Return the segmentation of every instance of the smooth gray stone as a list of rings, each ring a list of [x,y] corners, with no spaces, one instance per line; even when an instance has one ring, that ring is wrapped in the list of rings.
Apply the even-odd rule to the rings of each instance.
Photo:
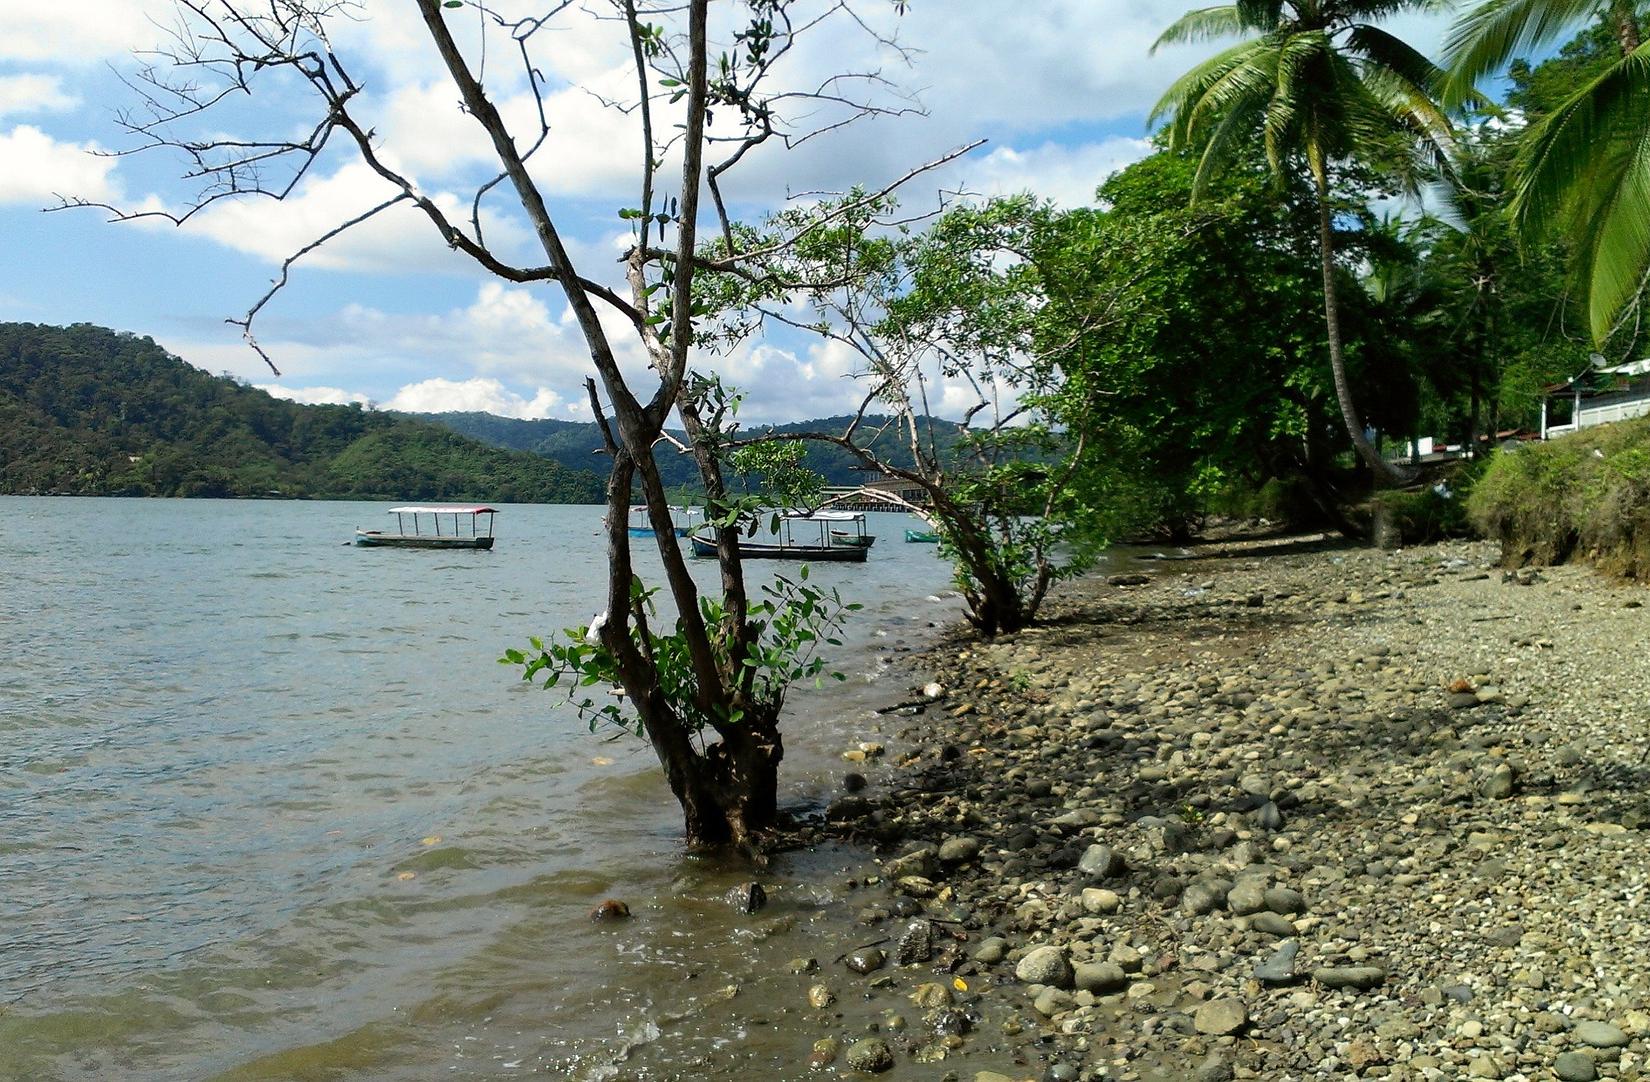
[[[1628,1044],[1628,1037],[1622,1029],[1608,1022],[1588,1020],[1577,1023],[1573,1032],[1575,1037],[1581,1042],[1594,1047],[1603,1048],[1619,1047]]]
[[[1286,940],[1271,955],[1257,965],[1253,973],[1254,978],[1264,984],[1278,985],[1293,983],[1296,979],[1295,960],[1299,950],[1299,940]]]
[[[1336,988],[1348,988],[1362,990],[1373,988],[1384,982],[1387,974],[1382,968],[1373,966],[1352,966],[1350,967],[1320,967],[1312,972],[1313,980],[1327,987]]]

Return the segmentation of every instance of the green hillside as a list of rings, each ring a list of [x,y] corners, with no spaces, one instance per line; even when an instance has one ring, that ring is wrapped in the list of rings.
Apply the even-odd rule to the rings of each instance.
[[[147,338],[81,323],[65,327],[0,323],[0,494],[142,495],[212,497],[262,496],[585,503],[601,501],[604,481],[586,462],[574,470],[540,456],[498,449],[432,424],[348,406],[302,406],[191,367]]]
[[[601,435],[594,424],[551,419],[517,420],[476,412],[404,415],[446,426],[454,431],[499,448],[534,452],[569,468],[590,468],[591,461],[606,462],[594,454],[601,445]],[[804,465],[824,476],[829,485],[855,485],[866,477],[857,458],[842,449],[823,443],[808,443]],[[655,452],[667,486],[698,486],[700,477],[691,459],[666,443]],[[809,431],[841,434],[852,418],[841,416],[771,426],[771,430],[782,434]],[[887,455],[897,466],[911,464],[899,433],[891,427],[872,445],[877,453]],[[957,424],[936,418],[933,422],[935,443],[942,452],[949,452],[960,438]],[[879,427],[885,419],[872,417],[861,424],[861,437]],[[750,431],[770,431],[770,427],[760,426]]]

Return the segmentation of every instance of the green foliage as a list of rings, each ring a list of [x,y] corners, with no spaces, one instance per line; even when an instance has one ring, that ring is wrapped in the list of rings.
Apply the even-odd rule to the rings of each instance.
[[[1475,536],[1468,519],[1461,494],[1448,488],[1441,492],[1437,486],[1425,486],[1419,489],[1389,490],[1378,493],[1374,498],[1376,514],[1385,516],[1397,540],[1404,545],[1430,544],[1447,538]]]
[[[763,598],[749,605],[748,618],[755,631],[742,658],[728,657],[730,615],[717,598],[700,597],[700,613],[707,626],[724,630],[712,639],[719,671],[731,674],[740,692],[725,712],[703,708],[719,697],[702,693],[680,620],[669,633],[654,633],[649,627],[657,618],[656,589],[645,589],[639,579],[632,580],[632,608],[641,616],[627,626],[636,647],[653,662],[660,694],[670,703],[690,732],[704,739],[706,729],[719,730],[739,725],[748,710],[759,709],[771,716],[778,713],[790,688],[801,682],[846,679],[842,673],[828,670],[820,648],[842,646],[840,636],[845,616],[863,606],[843,601],[838,590],[810,586],[808,567],[804,564],[795,580],[781,575],[762,587]],[[612,699],[598,701],[590,689],[621,684],[616,657],[589,626],[564,630],[558,640],[530,639],[530,651],[507,649],[499,663],[521,667],[523,680],[533,682],[543,675],[545,690],[561,688],[593,733],[605,725],[646,738],[640,716]]]
[[[1525,58],[1514,59],[1508,67],[1507,76],[1511,84],[1506,95],[1506,106],[1519,111],[1532,120],[1555,112],[1580,87],[1589,84],[1620,58],[1620,45],[1613,29],[1602,19],[1584,28],[1554,55],[1534,66]]]
[[[1569,242],[1586,296],[1588,322],[1596,343],[1604,343],[1617,329],[1618,320],[1638,303],[1650,265],[1650,87],[1650,43],[1643,43],[1637,3],[1615,0],[1602,13],[1604,28],[1616,37],[1617,54],[1603,65],[1599,30],[1583,34],[1583,41],[1562,53],[1548,76],[1569,75],[1568,91],[1525,73],[1520,89],[1542,112],[1520,137],[1510,209],[1522,232],[1533,240],[1560,231]],[[1522,50],[1551,45],[1601,12],[1597,0],[1485,0],[1463,15],[1448,40],[1449,91],[1458,97]]]
[[[795,440],[756,443],[738,447],[729,457],[729,465],[746,483],[747,491],[762,498],[769,508],[813,510],[819,506],[824,487],[824,477],[805,466],[807,446]]]
[[[1454,144],[1451,124],[1431,96],[1442,75],[1424,56],[1376,24],[1397,12],[1426,5],[1424,0],[1354,0],[1333,4],[1294,0],[1261,4],[1243,0],[1226,8],[1192,12],[1164,33],[1157,45],[1211,37],[1242,36],[1240,43],[1194,67],[1170,87],[1153,110],[1153,119],[1168,117],[1167,134],[1171,149],[1194,151],[1200,159],[1192,193],[1199,198],[1214,176],[1244,158],[1258,138],[1270,171],[1282,184],[1304,175],[1312,179],[1319,214],[1324,306],[1330,368],[1341,414],[1354,447],[1379,479],[1393,480],[1394,473],[1367,438],[1352,391],[1340,336],[1331,203],[1332,172],[1350,163],[1374,164],[1412,190],[1419,189],[1422,165],[1445,163]]]
[[[1038,329],[1038,348],[1059,353],[1066,384],[1050,399],[1059,425],[1087,434],[1096,452],[1073,481],[1115,537],[1152,531],[1180,537],[1196,528],[1214,495],[1233,487],[1251,489],[1270,476],[1294,476],[1346,446],[1323,361],[1321,306],[1322,272],[1316,257],[1314,196],[1298,178],[1279,189],[1255,156],[1212,179],[1203,200],[1190,205],[1197,161],[1187,155],[1162,150],[1112,176],[1098,191],[1105,209],[1072,211],[1055,222],[1039,260],[1050,293]],[[1343,269],[1342,310],[1350,379],[1373,420],[1385,427],[1402,427],[1413,413],[1403,394],[1407,371],[1392,364],[1390,329],[1348,269]],[[1347,263],[1370,258],[1367,231],[1347,233],[1340,245]],[[1334,193],[1343,220],[1357,224],[1361,189]]]
[[[1641,578],[1650,577],[1650,417],[1585,429],[1548,442],[1523,445],[1496,455],[1466,505],[1472,522],[1482,533],[1501,542],[1503,560],[1510,565],[1560,563],[1577,554],[1614,573]]]
[[[1313,502],[1306,482],[1300,476],[1268,477],[1258,488],[1241,482],[1228,485],[1214,497],[1213,506],[1219,512],[1235,518],[1264,521],[1293,529],[1320,522],[1321,514]]]
[[[513,502],[596,502],[604,490],[600,478],[531,456],[498,451],[435,426],[351,406],[304,406],[193,368],[147,339],[84,324],[63,328],[25,324],[0,325],[0,492],[146,496],[467,499]]]

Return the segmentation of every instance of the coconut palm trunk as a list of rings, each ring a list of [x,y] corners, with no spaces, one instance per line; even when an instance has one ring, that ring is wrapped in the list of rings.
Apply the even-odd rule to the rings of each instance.
[[[1610,17],[1624,58],[1635,52],[1642,43],[1641,36],[1634,5],[1630,0],[1615,0],[1610,9]]]
[[[1339,314],[1332,213],[1326,167],[1315,155],[1311,163],[1319,214],[1319,244],[1323,283],[1324,309],[1331,373],[1343,421],[1357,453],[1371,467],[1378,485],[1396,486],[1404,480],[1397,470],[1383,458],[1367,436],[1352,393],[1346,369]]]

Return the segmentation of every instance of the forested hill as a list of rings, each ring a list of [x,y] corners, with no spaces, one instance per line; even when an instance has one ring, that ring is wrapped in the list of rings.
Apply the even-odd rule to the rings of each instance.
[[[593,423],[551,419],[517,420],[479,412],[454,412],[450,413],[403,415],[433,422],[496,447],[539,454],[570,468],[589,468],[601,443],[600,433]],[[858,459],[842,449],[828,444],[809,442],[804,464],[824,476],[830,485],[854,485],[866,478]],[[655,453],[667,486],[698,485],[699,477],[691,459],[664,443]],[[877,453],[902,466],[911,464],[903,434],[890,425],[871,446]],[[778,433],[818,432],[841,434],[852,418],[841,416],[771,426]],[[960,430],[955,422],[933,419],[933,439],[943,458],[958,443]],[[886,418],[871,417],[862,422],[858,438],[862,439],[881,426]],[[752,431],[769,431],[768,426],[758,426]]]
[[[600,502],[604,480],[589,468],[570,469],[536,455],[500,450],[432,424],[348,406],[303,406],[198,370],[146,338],[85,324],[65,327],[0,322],[0,493],[222,497],[261,496],[521,502]]]

